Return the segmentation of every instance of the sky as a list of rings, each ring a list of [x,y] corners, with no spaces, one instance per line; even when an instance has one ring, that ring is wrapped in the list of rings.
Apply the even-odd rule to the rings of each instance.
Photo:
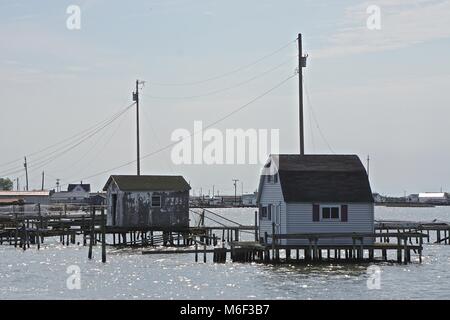
[[[142,174],[181,174],[190,182],[194,192],[234,194],[233,179],[239,179],[237,192],[253,192],[257,187],[261,164],[214,165],[174,164],[172,157],[171,136],[177,128],[194,132],[194,120],[224,132],[228,129],[279,129],[281,153],[298,153],[298,91],[296,38],[299,32],[303,34],[303,52],[309,56],[304,71],[305,153],[357,154],[365,165],[369,154],[371,190],[383,194],[400,195],[425,191],[450,191],[450,98],[448,92],[450,85],[450,0],[381,0],[377,1],[219,0],[136,0],[132,2],[93,0],[78,1],[44,0],[40,1],[0,0],[0,176],[19,180],[20,188],[24,186],[23,156],[28,160],[30,189],[41,188],[41,173],[45,170],[45,188],[52,189],[59,178],[63,189],[70,183],[91,183],[93,191],[101,190],[110,174],[136,174],[135,107],[131,107],[116,119],[78,145],[76,135],[102,123],[130,105],[136,79],[147,81],[141,90],[140,109]],[[75,5],[81,9],[80,29],[69,30],[67,7]],[[368,8],[374,5],[380,9],[380,29],[367,28]]]

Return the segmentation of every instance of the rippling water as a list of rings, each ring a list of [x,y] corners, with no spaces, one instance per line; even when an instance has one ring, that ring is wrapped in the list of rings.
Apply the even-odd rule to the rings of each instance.
[[[174,255],[141,255],[141,250],[118,250],[108,249],[107,264],[102,264],[100,260],[100,247],[94,248],[94,260],[87,261],[87,247],[73,245],[68,247],[62,246],[55,240],[48,239],[39,252],[34,247],[24,252],[9,246],[0,246],[0,299],[210,299],[446,299],[450,298],[450,246],[440,245],[425,245],[423,263],[416,262],[408,265],[402,265],[386,263],[377,264],[381,269],[381,286],[379,290],[368,290],[367,285],[368,275],[366,271],[369,264],[353,265],[345,264],[341,265],[327,264],[319,265],[285,265],[241,264],[229,262],[225,264],[213,264],[210,256],[207,263],[195,263],[192,254]],[[424,208],[394,208],[376,207],[376,219],[427,221],[435,219],[450,221],[450,207]],[[220,212],[242,223],[251,224],[254,220],[253,209],[215,209]],[[80,268],[80,289],[68,289],[66,282],[69,276],[67,268],[74,265]]]

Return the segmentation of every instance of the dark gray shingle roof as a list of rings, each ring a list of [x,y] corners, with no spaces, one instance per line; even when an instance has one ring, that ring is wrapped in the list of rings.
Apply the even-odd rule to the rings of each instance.
[[[81,186],[85,192],[90,192],[90,184],[69,184],[68,187],[68,192],[72,192],[77,186]]]
[[[135,176],[137,175],[111,175],[103,189],[106,191],[110,183],[113,181],[116,183],[120,190],[125,191],[183,191],[190,190],[190,186],[182,176],[169,176],[147,175]]]
[[[373,203],[372,193],[366,171],[358,156],[354,155],[279,155],[278,169],[284,200],[287,202],[354,202]]]

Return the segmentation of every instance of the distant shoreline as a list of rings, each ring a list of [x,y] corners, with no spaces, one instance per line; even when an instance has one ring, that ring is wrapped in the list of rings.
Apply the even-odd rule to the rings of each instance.
[[[448,204],[437,204],[419,203],[404,203],[398,202],[400,203],[393,202],[391,203],[375,203],[376,206],[395,207],[429,207],[444,206],[448,206]]]

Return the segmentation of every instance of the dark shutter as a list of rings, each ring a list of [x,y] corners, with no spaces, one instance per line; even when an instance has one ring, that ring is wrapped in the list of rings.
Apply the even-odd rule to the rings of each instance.
[[[343,222],[347,222],[348,220],[348,205],[341,205],[341,221]]]
[[[313,222],[317,222],[320,221],[320,206],[317,204],[313,204]]]

